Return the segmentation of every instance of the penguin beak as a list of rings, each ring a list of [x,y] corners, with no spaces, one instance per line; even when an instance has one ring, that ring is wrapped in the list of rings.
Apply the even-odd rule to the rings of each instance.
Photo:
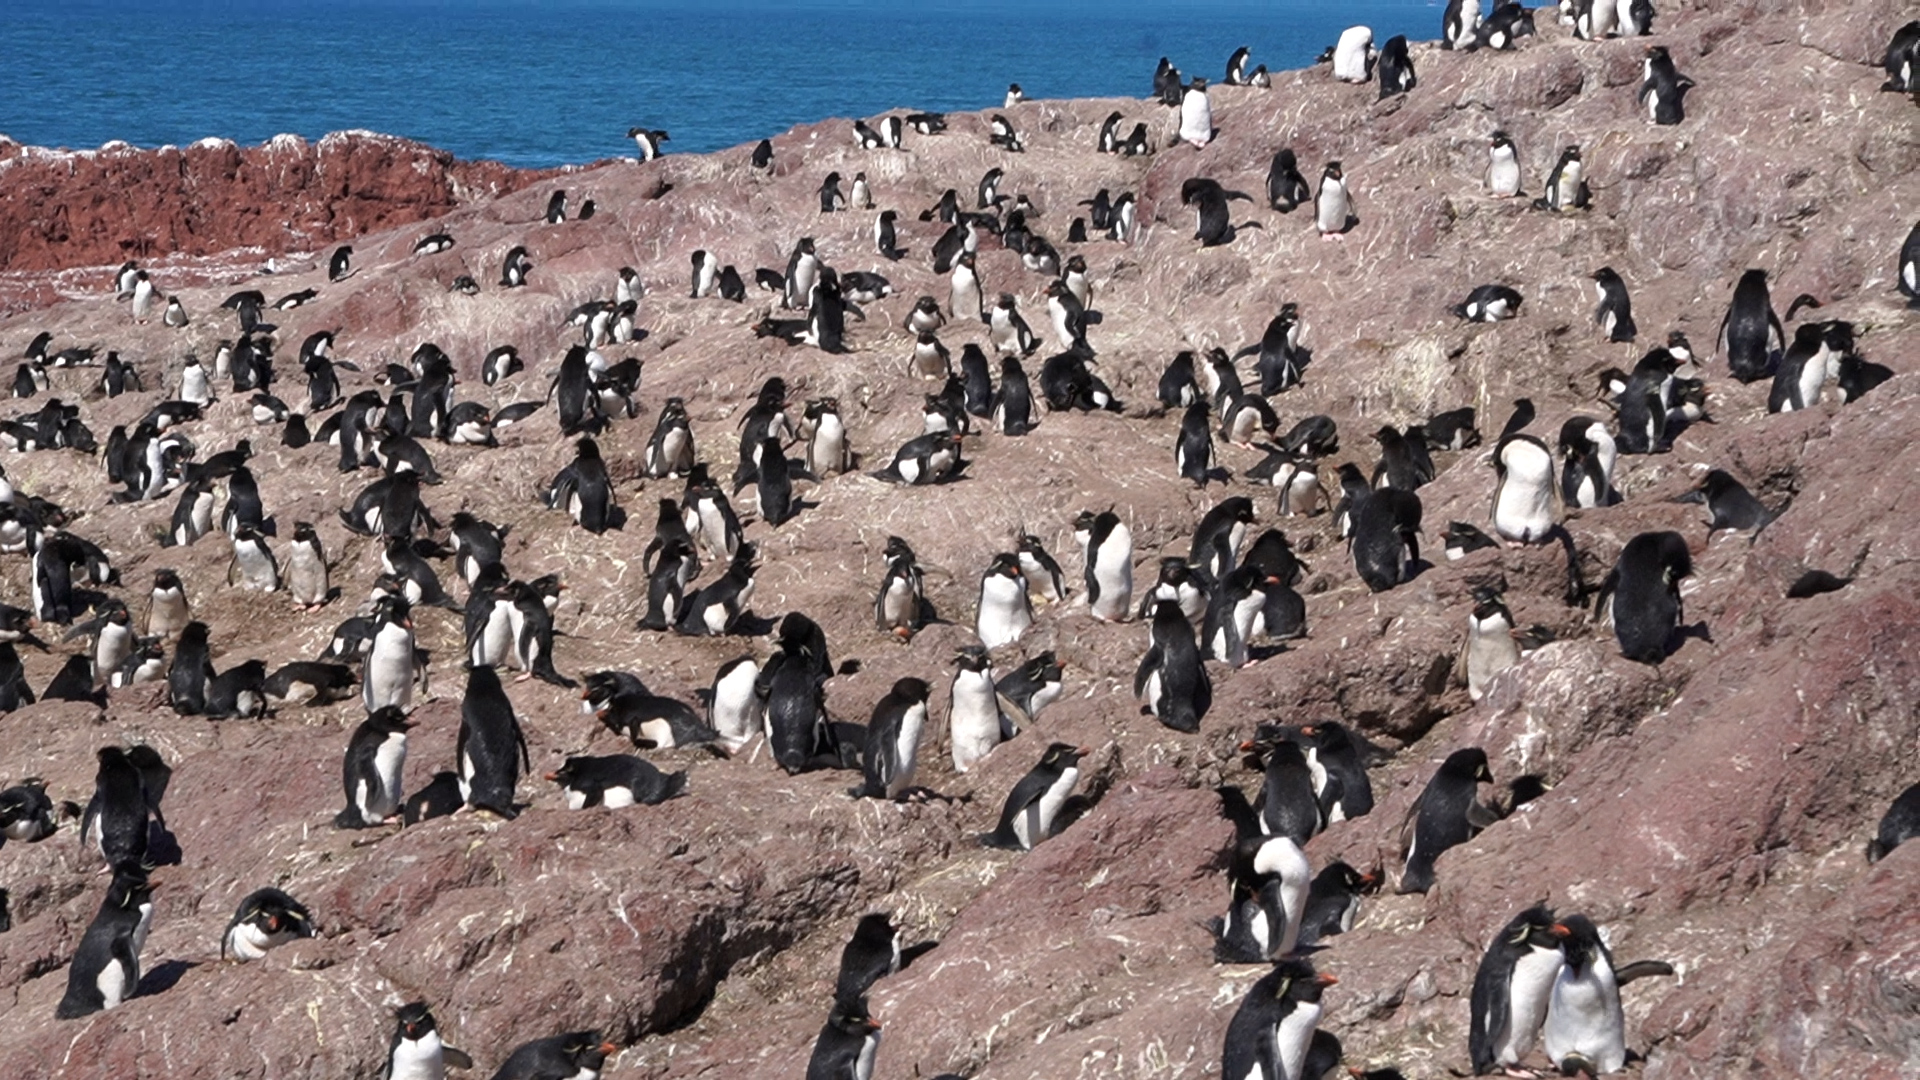
[[[1378,880],[1378,875],[1372,872],[1368,872],[1359,876],[1363,887],[1369,887],[1375,884]]]
[[[550,772],[543,775],[545,779],[550,782],[559,782],[560,778],[558,772]]]
[[[269,916],[267,920],[267,929],[269,933],[277,933],[280,928],[278,916]]]
[[[1338,984],[1338,979],[1333,975],[1326,973],[1321,973],[1315,976],[1315,982],[1324,987],[1329,987]]]
[[[1239,751],[1243,753],[1252,752],[1255,748],[1255,743],[1250,739],[1239,744]]]
[[[1555,936],[1561,938],[1566,938],[1571,936],[1571,930],[1563,924],[1555,923],[1550,928],[1550,932]]]
[[[618,1051],[618,1046],[610,1042],[603,1042],[599,1047],[600,1052],[605,1055],[612,1055]]]

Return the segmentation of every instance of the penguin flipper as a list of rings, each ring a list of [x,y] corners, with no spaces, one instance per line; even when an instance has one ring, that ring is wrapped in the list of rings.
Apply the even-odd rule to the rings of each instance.
[[[474,1067],[473,1059],[465,1052],[452,1047],[442,1045],[442,1058],[445,1065],[461,1069],[470,1069]]]
[[[1638,979],[1656,976],[1671,976],[1675,974],[1675,970],[1671,964],[1663,961],[1638,961],[1619,968],[1615,972],[1616,985],[1623,986]]]
[[[1134,680],[1134,694],[1137,698],[1144,693],[1147,680],[1152,672],[1160,667],[1163,661],[1163,653],[1160,645],[1156,644],[1150,647],[1137,668]]]

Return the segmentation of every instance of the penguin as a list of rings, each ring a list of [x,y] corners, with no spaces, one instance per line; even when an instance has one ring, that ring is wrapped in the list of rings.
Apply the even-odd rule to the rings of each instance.
[[[364,661],[362,684],[364,709],[370,714],[386,706],[395,706],[404,710],[411,705],[417,673],[416,645],[408,600],[403,596],[388,596],[378,602],[374,608],[372,641]]]
[[[889,536],[885,548],[886,569],[874,602],[875,620],[879,630],[908,641],[925,623],[925,607],[923,573],[910,546],[901,537]]]
[[[1287,837],[1247,836],[1237,843],[1228,866],[1229,896],[1227,916],[1210,921],[1215,938],[1214,953],[1216,962],[1233,964],[1270,962],[1295,951],[1310,884],[1311,870],[1307,858],[1295,842]]]
[[[552,610],[545,596],[533,584],[515,583],[512,587],[512,611],[508,614],[514,637],[513,646],[515,664],[523,672],[516,681],[524,681],[536,677],[555,686],[570,687],[577,685],[575,681],[562,675],[554,668],[552,642],[554,634]]]
[[[170,704],[180,716],[199,715],[207,709],[207,684],[214,676],[208,648],[208,627],[202,622],[190,622],[181,630],[167,678],[167,696]]]
[[[897,211],[890,209],[879,212],[875,220],[874,231],[874,241],[876,252],[885,258],[896,261],[907,254],[907,250],[898,246],[896,232]]]
[[[1039,425],[1034,415],[1032,388],[1024,369],[1017,358],[1009,356],[1001,359],[1001,378],[999,388],[993,393],[990,421],[995,431],[1008,436],[1024,436]]]
[[[962,251],[955,259],[949,282],[949,315],[956,320],[986,320],[987,314],[983,307],[983,287],[975,269],[975,257],[972,252]]]
[[[1684,121],[1683,99],[1687,90],[1696,86],[1692,79],[1678,73],[1667,48],[1663,46],[1647,46],[1643,63],[1643,80],[1636,98],[1646,105],[1650,121],[1657,125],[1676,125]]]
[[[670,140],[670,135],[666,130],[648,129],[640,127],[632,127],[627,134],[628,138],[634,139],[641,156],[641,162],[652,161],[662,153],[661,144]],[[768,160],[770,165],[771,149],[769,144],[768,151]]]
[[[489,811],[507,820],[517,816],[512,797],[523,767],[531,769],[524,733],[493,667],[475,667],[470,670],[461,708],[461,724],[457,738],[456,753],[462,801],[470,808]]]
[[[689,472],[682,504],[683,516],[689,530],[711,554],[718,558],[732,559],[741,545],[741,526],[725,492],[711,480],[704,465],[696,463]]]
[[[855,1003],[863,1001],[868,991],[879,979],[898,972],[908,960],[900,945],[900,937],[889,916],[883,913],[870,913],[861,918],[846,946],[842,949],[833,999],[840,1003]]]
[[[692,636],[717,636],[731,632],[741,615],[749,611],[755,583],[757,549],[754,544],[742,542],[738,546],[726,572],[687,599],[684,612],[675,626],[676,632]]]
[[[768,745],[781,769],[792,776],[826,764],[837,767],[843,764],[841,748],[824,707],[824,659],[802,635],[782,636],[781,646],[761,669],[754,690],[762,705]]]
[[[798,241],[790,255],[786,273],[782,279],[783,299],[782,306],[790,310],[799,310],[804,308],[811,295],[821,267],[813,237],[803,237]]]
[[[608,529],[617,528],[624,517],[614,501],[613,486],[597,443],[593,438],[584,436],[576,442],[576,457],[557,474],[545,493],[545,501],[549,508],[565,508],[575,524],[595,535],[604,534]]]
[[[1886,857],[1894,848],[1920,834],[1920,784],[1915,784],[1903,791],[1892,803],[1879,822],[1874,840],[1869,841],[1866,850],[1867,861],[1871,866]]]
[[[144,863],[148,851],[150,815],[157,809],[163,790],[148,785],[147,777],[134,753],[116,746],[106,746],[96,751],[97,768],[93,793],[83,812],[78,838],[82,844],[98,852],[109,867],[138,866]],[[160,771],[155,769],[156,785]]]
[[[1920,220],[1916,222],[1902,246],[1897,265],[1897,283],[1899,292],[1908,297],[1907,306],[1912,309],[1920,309]],[[1916,41],[1920,41],[1920,34],[1915,34]],[[1920,61],[1916,61],[1916,66],[1920,66]]]
[[[847,209],[847,200],[840,188],[841,175],[836,170],[827,174],[818,191],[820,210],[823,214],[836,212]],[[877,134],[875,137],[877,146]]]
[[[1496,0],[1491,14],[1481,22],[1476,32],[1475,47],[1487,47],[1499,50],[1512,49],[1520,36],[1534,36],[1536,32],[1532,12],[1518,3]]]
[[[694,251],[691,257],[692,270],[691,274],[690,299],[700,299],[712,294],[716,286],[719,264],[718,258],[704,248]]]
[[[1365,83],[1371,78],[1376,55],[1372,47],[1373,37],[1371,29],[1365,26],[1354,26],[1343,31],[1332,51],[1332,73],[1334,78],[1340,81],[1352,83]]]
[[[1574,36],[1582,40],[1597,41],[1613,36],[1616,27],[1617,5],[1614,0],[1575,0]]]
[[[56,1019],[74,1019],[117,1007],[136,993],[140,975],[139,960],[153,915],[152,886],[143,867],[136,865],[118,865],[98,911],[82,937],[69,966],[67,988],[55,1011]]]
[[[1256,731],[1256,737],[1240,744],[1240,751],[1250,755],[1248,762],[1263,769],[1262,787],[1255,805],[1260,833],[1265,836],[1284,837],[1303,847],[1323,826],[1323,819],[1314,784],[1314,776],[1302,746],[1273,725],[1263,724]],[[1306,884],[1303,873],[1301,884],[1303,891]],[[1289,910],[1299,912],[1297,903]]]
[[[1570,935],[1569,927],[1556,921],[1551,910],[1541,903],[1518,914],[1504,927],[1482,956],[1472,987],[1469,1045],[1474,1074],[1483,1075],[1499,1067],[1516,1068],[1535,1043],[1546,1015],[1555,982],[1564,962],[1561,945]]]
[[[1387,40],[1378,52],[1379,98],[1384,99],[1391,96],[1408,93],[1417,85],[1417,78],[1405,35],[1396,35]]]
[[[754,691],[761,670],[751,656],[742,656],[726,662],[717,669],[713,682],[705,693],[708,725],[716,732],[718,744],[729,754],[738,753],[764,725],[764,703]]]
[[[351,258],[353,251],[351,246],[342,245],[334,250],[328,260],[328,280],[333,283],[342,280],[351,273]]]
[[[1095,618],[1111,622],[1125,621],[1131,616],[1133,543],[1131,532],[1119,516],[1111,511],[1099,513],[1084,511],[1075,522],[1075,537],[1082,547],[1085,583],[1089,608]],[[1228,524],[1236,524],[1238,519],[1228,518]]]
[[[802,433],[808,440],[804,466],[805,471],[817,479],[853,470],[855,460],[840,412],[838,398],[824,397],[809,400],[804,407]]]
[[[1210,102],[1206,92],[1207,84],[1203,77],[1195,76],[1182,92],[1180,100],[1180,119],[1178,135],[1181,140],[1202,149],[1212,140],[1214,132]]]
[[[1477,784],[1493,782],[1485,751],[1477,747],[1457,749],[1442,763],[1411,807],[1401,832],[1404,861],[1398,893],[1425,893],[1432,887],[1435,862],[1447,849],[1467,841],[1494,820],[1494,815],[1477,800]]]
[[[1208,407],[1205,401],[1194,401],[1185,411],[1176,443],[1175,464],[1180,476],[1203,489],[1212,477],[1213,447]]]
[[[1528,399],[1515,401],[1515,410],[1496,446],[1493,461],[1496,471],[1496,483],[1490,511],[1490,519],[1496,535],[1511,544],[1539,543],[1550,537],[1558,527],[1554,499],[1556,492],[1553,455],[1542,440],[1521,432],[1534,415],[1534,408]]]
[[[920,739],[927,720],[930,688],[924,680],[916,678],[897,679],[888,694],[875,705],[867,730],[866,747],[863,756],[863,785],[850,792],[856,797],[900,800],[912,788],[917,766]]]
[[[1299,171],[1294,151],[1289,148],[1282,148],[1274,153],[1267,173],[1266,190],[1270,209],[1283,213],[1289,213],[1310,198],[1309,186]]]
[[[246,590],[272,592],[280,589],[280,579],[278,565],[264,538],[252,524],[240,523],[232,536],[232,557],[228,573],[228,584],[242,584]]]
[[[1291,958],[1278,962],[1270,972],[1253,982],[1229,1023],[1224,1039],[1221,1074],[1239,1080],[1294,1080],[1307,1076],[1304,1070],[1311,1041],[1322,1012],[1321,998],[1324,990],[1338,982],[1332,975],[1317,973],[1309,959]]]
[[[1839,357],[1848,353],[1852,342],[1850,324],[1838,322],[1804,323],[1797,327],[1794,341],[1786,350],[1775,370],[1768,401],[1768,413],[1800,411],[1819,403],[1822,388],[1831,371],[1837,368]]]
[[[167,305],[163,315],[163,324],[168,327],[177,329],[184,328],[190,324],[190,319],[182,303],[177,295],[167,297]]]
[[[1518,291],[1503,285],[1489,284],[1475,287],[1465,300],[1451,308],[1452,313],[1458,317],[1469,322],[1496,322],[1517,317],[1523,298]]]
[[[867,210],[873,209],[873,203],[870,184],[865,173],[861,171],[856,173],[851,185],[848,203],[851,208]],[[897,119],[888,118],[888,122],[897,124]]]
[[[1614,569],[1603,582],[1595,607],[1596,618],[1611,600],[1611,621],[1624,658],[1648,664],[1660,664],[1668,655],[1673,637],[1685,618],[1679,583],[1692,574],[1691,556],[1684,538],[1673,532],[1649,532],[1637,535],[1624,546]]]
[[[680,476],[691,471],[695,458],[695,446],[683,399],[677,396],[666,398],[646,447],[644,468],[646,477],[655,479]]]
[[[261,959],[271,950],[300,938],[312,938],[315,933],[310,912],[292,896],[279,889],[269,887],[256,890],[243,898],[226,928],[221,945],[222,958],[245,962]]]
[[[0,710],[9,712],[24,705],[33,704],[36,698],[28,682],[18,654],[11,642],[0,642]]]
[[[1561,212],[1589,208],[1591,200],[1591,192],[1584,178],[1584,165],[1579,145],[1570,143],[1562,152],[1548,176],[1542,197],[1534,201],[1535,208]]]
[[[169,641],[182,632],[191,620],[191,614],[185,592],[176,571],[164,568],[155,571],[153,585],[146,610],[144,635]]]
[[[1650,454],[1668,450],[1668,410],[1666,398],[1675,382],[1674,375],[1678,360],[1666,349],[1655,349],[1646,354],[1637,364],[1618,396],[1618,420],[1617,449],[1624,454]]]
[[[1602,267],[1589,276],[1596,284],[1599,295],[1599,303],[1594,317],[1611,342],[1632,343],[1638,331],[1632,318],[1630,299],[1624,282],[1612,267]]]
[[[1471,49],[1474,45],[1481,18],[1480,0],[1448,0],[1443,16],[1443,34],[1441,42],[1442,49]]]
[[[872,1080],[875,1056],[881,1039],[881,1024],[870,1017],[864,998],[850,1001],[836,997],[828,1018],[816,1038],[805,1075],[805,1080]]]
[[[1166,726],[1176,731],[1194,734],[1211,705],[1212,685],[1190,623],[1175,602],[1163,600],[1156,605],[1151,626],[1150,645],[1137,668],[1134,679],[1134,696],[1145,699],[1144,711],[1152,713]]]
[[[1337,721],[1324,721],[1299,727],[1298,736],[1307,740],[1304,744],[1309,770],[1313,774],[1315,794],[1321,805],[1322,816],[1328,825],[1364,816],[1371,812],[1375,799],[1357,738]]]
[[[1518,628],[1513,616],[1496,591],[1484,588],[1475,592],[1475,606],[1468,616],[1468,632],[1460,656],[1470,700],[1477,703],[1485,696],[1489,684],[1494,677],[1521,659],[1521,649],[1514,636]]]
[[[1007,151],[1016,153],[1025,151],[1024,142],[1020,134],[1005,116],[995,113],[989,120],[990,144],[1001,147]]]
[[[1135,226],[1137,207],[1137,201],[1133,192],[1124,192],[1114,200],[1107,237],[1124,244],[1130,244],[1136,234]],[[1134,138],[1129,141],[1128,146],[1144,145],[1145,127],[1144,123],[1136,128]],[[1129,149],[1129,157],[1135,152]],[[1142,148],[1141,153],[1147,152]]]
[[[1118,125],[1122,122],[1123,114],[1116,109],[1104,120],[1099,130],[1096,144],[1097,152],[1105,154],[1117,153],[1119,148]]]
[[[266,676],[265,661],[252,658],[221,673],[208,682],[205,714],[211,719],[242,718],[257,718],[266,715],[267,703],[264,690]]]
[[[1560,485],[1562,499],[1567,506],[1585,508],[1611,505],[1619,499],[1611,484],[1611,477],[1617,457],[1616,442],[1603,421],[1584,416],[1575,416],[1564,423],[1559,436],[1559,447],[1563,462]]]
[[[918,436],[903,444],[897,451],[886,469],[873,474],[876,478],[890,482],[917,485],[937,484],[956,474],[965,464],[960,455],[960,434],[952,431],[937,431]]]
[[[1543,1049],[1560,1074],[1597,1076],[1622,1070],[1626,1062],[1624,1020],[1619,998],[1619,988],[1632,980],[1651,975],[1673,975],[1672,966],[1660,961],[1645,961],[1617,970],[1596,925],[1587,916],[1576,914],[1559,921],[1568,932],[1560,943],[1563,961],[1552,985],[1542,1035]]]
[[[324,549],[312,523],[297,522],[286,562],[286,584],[293,599],[303,610],[310,611],[324,605],[330,597],[329,570]]]
[[[1337,240],[1359,222],[1340,161],[1331,161],[1324,167],[1320,186],[1316,196],[1316,225],[1323,240]]]
[[[109,599],[95,605],[95,618],[75,626],[63,636],[62,641],[91,636],[93,640],[89,678],[102,678],[120,667],[122,663],[133,651],[136,643],[130,617],[124,605],[117,600]],[[86,689],[92,689],[90,680]]]
[[[261,690],[271,704],[320,705],[343,699],[356,686],[358,679],[354,671],[345,665],[320,662],[295,661],[283,665],[261,683]]]
[[[357,726],[351,736],[342,761],[342,781],[347,806],[334,818],[335,828],[358,829],[392,822],[400,812],[404,802],[403,777],[408,748],[408,732],[412,725],[399,707],[387,706],[375,711]]]
[[[1015,297],[1003,292],[987,313],[990,343],[998,354],[1016,353],[1023,356],[1030,355],[1039,345],[1025,320],[1018,312]],[[939,377],[943,378],[948,371],[942,370]]]
[[[210,384],[210,376],[197,357],[189,354],[182,369],[178,391],[178,398],[188,404],[204,406],[210,404],[214,398]]]
[[[445,1070],[448,1065],[464,1069],[473,1068],[473,1062],[467,1054],[443,1043],[434,1018],[426,1002],[418,1001],[401,1006],[395,1013],[395,1028],[389,1043],[386,1074],[382,1080],[445,1080]]]
[[[427,236],[417,241],[412,250],[414,255],[427,255],[436,254],[450,249],[455,243],[454,238],[444,233],[435,233]]]
[[[503,260],[500,282],[501,286],[511,288],[523,286],[526,282],[527,275],[533,264],[528,260],[526,247],[515,244],[506,254]]]
[[[684,771],[666,774],[649,762],[635,756],[623,754],[597,757],[569,756],[558,770],[546,774],[545,780],[561,784],[569,810],[579,810],[595,806],[619,809],[637,805],[657,805],[684,793],[687,775]]]
[[[1310,946],[1324,942],[1327,938],[1350,931],[1358,915],[1360,897],[1375,884],[1375,875],[1361,873],[1343,861],[1333,861],[1315,876],[1310,884],[1297,940],[1300,946]]]
[[[1037,655],[995,683],[995,692],[1029,720],[1036,720],[1042,711],[1061,696],[1063,689],[1062,678],[1064,667],[1052,651],[1047,651]]]
[[[976,632],[982,642],[989,649],[1016,642],[1032,624],[1032,613],[1027,584],[1017,554],[1004,552],[995,556],[991,565],[981,578],[976,615]]]
[[[1745,271],[1736,286],[1727,312],[1719,330],[1719,351],[1725,356],[1733,377],[1745,384],[1772,376],[1776,359],[1785,346],[1784,335],[1781,325],[1771,306],[1765,270],[1755,268]]]
[[[1431,460],[1427,455],[1424,437],[1416,434],[1403,434],[1390,425],[1385,425],[1372,436],[1381,447],[1381,456],[1376,465],[1371,483],[1374,488],[1392,488],[1404,491],[1413,491],[1434,479]]]
[[[1003,807],[996,831],[979,837],[984,846],[1013,850],[1030,850],[1054,834],[1060,813],[1080,776],[1079,761],[1091,751],[1056,741],[1045,750],[1039,762],[1011,790]]]
[[[598,1030],[567,1033],[523,1043],[513,1051],[493,1076],[493,1080],[598,1080],[607,1058],[619,1050],[615,1044],[605,1041]]]
[[[34,843],[52,836],[57,830],[56,807],[46,794],[44,780],[29,778],[0,792],[0,846],[7,841]],[[60,818],[79,816],[79,808],[71,802],[64,802],[58,807]]]
[[[146,270],[136,270],[135,281],[131,296],[133,318],[136,323],[144,323],[150,315],[157,290]]]
[[[1616,16],[1620,35],[1624,37],[1651,35],[1653,18],[1655,14],[1651,0],[1618,0],[1616,7]]]
[[[1349,512],[1352,531],[1350,545],[1357,573],[1372,592],[1386,591],[1410,579],[1413,564],[1419,562],[1418,537],[1422,508],[1418,495],[1389,487],[1367,495]]]

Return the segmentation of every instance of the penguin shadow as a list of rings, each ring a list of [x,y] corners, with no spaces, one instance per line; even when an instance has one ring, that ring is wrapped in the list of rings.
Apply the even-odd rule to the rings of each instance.
[[[1678,627],[1669,642],[1668,656],[1675,655],[1688,639],[1696,639],[1710,644],[1714,644],[1710,629],[1703,619],[1702,621]]]
[[[143,974],[137,985],[136,995],[144,997],[163,993],[171,989],[190,971],[201,964],[200,962],[177,959],[173,959],[161,963]]]
[[[149,820],[149,837],[145,862],[151,867],[182,865],[183,860],[183,852],[175,836],[163,822],[158,820]]]
[[[728,631],[729,636],[765,637],[773,632],[777,624],[775,619],[750,612],[744,612],[735,619],[733,625]]]

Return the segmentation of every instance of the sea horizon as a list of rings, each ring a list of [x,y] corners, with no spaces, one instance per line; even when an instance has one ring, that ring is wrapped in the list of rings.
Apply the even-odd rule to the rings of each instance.
[[[1020,83],[1029,98],[1147,97],[1156,60],[1166,55],[1185,73],[1219,81],[1234,48],[1250,47],[1252,61],[1276,72],[1308,66],[1348,25],[1369,25],[1378,43],[1395,34],[1426,41],[1437,37],[1441,8],[1427,0],[1365,0],[1330,11],[1303,1],[1196,0],[1169,14],[1166,4],[1069,0],[1019,5],[1003,0],[931,0],[906,11],[880,0],[777,4],[762,0],[715,0],[694,11],[658,0],[469,0],[344,0],[321,7],[289,0],[258,3],[10,0],[8,33],[0,45],[0,133],[26,145],[86,151],[118,140],[143,149],[223,138],[250,147],[286,132],[313,141],[333,131],[364,130],[411,139],[471,159],[529,168],[561,167],[637,153],[625,132],[635,126],[668,130],[667,153],[709,152],[759,140],[803,124],[903,109],[971,111],[1001,107],[1008,83]],[[79,56],[90,63],[61,65],[50,58]]]

